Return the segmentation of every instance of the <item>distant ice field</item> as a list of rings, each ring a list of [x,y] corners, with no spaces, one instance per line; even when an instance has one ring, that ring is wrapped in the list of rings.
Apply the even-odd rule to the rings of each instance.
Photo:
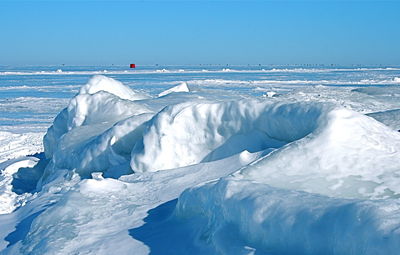
[[[16,133],[30,131],[44,132],[51,123],[55,115],[68,104],[69,99],[77,93],[81,85],[86,83],[93,75],[100,74],[117,79],[133,89],[152,96],[183,82],[194,88],[216,91],[222,90],[243,96],[261,97],[274,95],[274,100],[306,100],[312,97],[328,97],[332,100],[340,101],[344,97],[352,97],[351,101],[360,101],[358,106],[353,102],[350,107],[362,112],[371,112],[395,109],[400,92],[398,87],[400,83],[400,67],[368,67],[358,66],[354,67],[338,66],[329,67],[323,66],[229,66],[222,65],[216,66],[205,65],[189,66],[139,66],[135,69],[130,69],[126,66],[61,66],[34,66],[16,67],[4,66],[0,67],[0,131],[11,131]],[[356,92],[352,89],[371,87],[376,89]],[[299,92],[307,91],[307,99]],[[368,103],[373,96],[375,102]],[[347,102],[338,102],[344,104]]]

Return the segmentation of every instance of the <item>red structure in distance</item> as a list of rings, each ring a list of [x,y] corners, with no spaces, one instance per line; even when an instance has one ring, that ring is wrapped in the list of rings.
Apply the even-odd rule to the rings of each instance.
[[[130,64],[130,68],[136,68],[136,65],[134,64]]]

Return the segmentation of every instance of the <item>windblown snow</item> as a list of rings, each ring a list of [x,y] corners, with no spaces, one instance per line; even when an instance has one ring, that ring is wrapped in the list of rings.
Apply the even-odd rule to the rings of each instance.
[[[268,87],[266,96],[246,96],[227,90],[222,96],[209,91],[199,82],[183,82],[153,96],[137,91],[110,77],[96,75],[89,80],[57,115],[43,138],[43,150],[37,141],[26,149],[20,148],[13,143],[38,135],[0,133],[0,226],[0,254],[133,254],[199,254],[341,254],[397,254],[400,249],[400,148],[399,104],[392,100],[384,107],[381,103],[388,95],[370,88],[348,90],[348,95],[334,100],[328,95],[339,88],[314,87],[281,94],[285,87],[276,88]]]

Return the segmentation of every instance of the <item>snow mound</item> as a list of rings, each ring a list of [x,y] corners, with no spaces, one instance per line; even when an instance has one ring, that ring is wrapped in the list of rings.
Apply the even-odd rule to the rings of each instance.
[[[159,97],[163,96],[176,92],[188,92],[190,91],[188,86],[186,82],[184,82],[180,84],[164,91],[162,92],[158,95]]]
[[[398,197],[400,193],[400,167],[399,163],[400,153],[400,133],[369,117],[343,108],[337,108],[326,112],[316,122],[317,128],[307,136],[275,151],[252,165],[242,170],[242,174],[251,180],[268,184],[277,187],[300,190],[329,196],[351,198],[377,198]]]
[[[91,78],[87,84],[81,87],[79,94],[94,94],[100,91],[104,91],[114,95],[122,99],[132,100],[130,101],[146,99],[147,97],[139,93],[134,91],[120,82],[112,78],[101,75],[96,75]]]
[[[122,91],[132,91],[118,82],[115,91],[111,90],[112,94],[103,90],[95,91],[101,88],[108,88],[107,86],[103,87],[98,84],[109,84],[103,82],[108,79],[103,76],[96,76],[90,81],[97,81],[88,84],[96,84],[92,86],[85,85],[77,95],[70,100],[68,107],[62,110],[56,117],[52,125],[48,130],[44,138],[44,148],[47,158],[51,158],[56,150],[62,136],[74,129],[73,135],[69,136],[68,140],[78,140],[87,139],[93,136],[101,133],[119,121],[134,115],[151,112],[147,107],[143,105],[130,100],[127,100],[117,96]]]
[[[320,115],[332,107],[331,105],[308,103],[280,104],[272,104],[264,100],[242,100],[233,102],[203,103],[196,103],[188,102],[167,107],[147,122],[142,141],[137,143],[132,151],[131,168],[137,172],[164,170],[227,157],[245,150],[252,152],[278,147],[306,136],[315,129]]]
[[[83,177],[90,177],[92,172],[102,172],[107,176],[116,178],[127,173],[151,172],[176,168],[222,159],[246,151],[271,153],[242,171],[246,178],[274,186],[313,192],[329,196],[352,198],[367,197],[371,198],[390,197],[400,195],[397,176],[400,170],[397,162],[400,157],[400,134],[370,117],[330,104],[313,102],[285,103],[273,103],[268,100],[249,100],[211,102],[203,101],[192,101],[185,97],[178,97],[187,102],[170,105],[155,113],[146,106],[162,98],[151,99],[141,102],[126,100],[104,91],[99,91],[93,94],[78,94],[71,101],[68,107],[59,114],[45,136],[44,141],[46,156],[52,159],[45,171],[44,179],[59,169],[74,170]]]
[[[227,178],[198,187],[186,190],[180,197],[174,213],[168,221],[185,231],[182,242],[189,243],[195,243],[197,247],[210,247],[210,254],[255,254],[259,254],[303,254],[314,255],[321,254],[335,254],[339,255],[356,254],[372,255],[377,254],[396,254],[400,248],[400,204],[397,200],[377,201],[368,201],[331,198],[304,192],[274,188],[264,184],[232,178]],[[193,254],[202,254],[194,249]]]

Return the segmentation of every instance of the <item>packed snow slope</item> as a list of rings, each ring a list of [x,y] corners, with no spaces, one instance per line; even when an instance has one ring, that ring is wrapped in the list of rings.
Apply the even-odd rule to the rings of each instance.
[[[0,254],[133,254],[202,254],[264,254],[268,255],[297,254],[397,254],[400,249],[400,134],[395,127],[397,122],[387,120],[399,113],[394,109],[365,115],[353,110],[358,107],[352,100],[341,104],[331,100],[313,100],[312,91],[298,92],[297,100],[280,100],[283,96],[271,93],[264,97],[251,97],[229,92],[219,95],[201,88],[181,83],[155,96],[150,96],[131,89],[115,79],[97,75],[81,88],[54,120],[43,139],[45,152],[2,162],[0,185]],[[352,93],[367,93],[377,94],[373,90],[359,90]]]

